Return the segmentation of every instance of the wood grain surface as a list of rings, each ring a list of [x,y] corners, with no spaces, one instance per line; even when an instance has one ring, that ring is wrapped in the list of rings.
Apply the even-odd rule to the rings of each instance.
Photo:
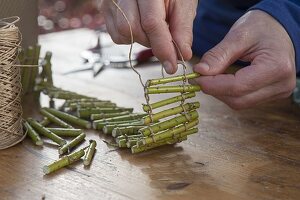
[[[41,148],[35,147],[28,138],[15,147],[0,152],[0,199],[8,200],[23,199],[53,199],[57,200],[74,199],[84,200],[105,199],[132,199],[136,200],[149,199],[179,200],[230,199],[300,199],[300,109],[288,99],[259,106],[253,109],[241,111],[233,111],[222,103],[209,96],[200,93],[196,96],[201,103],[199,133],[191,136],[188,140],[174,146],[167,146],[136,155],[132,155],[129,150],[121,150],[108,146],[101,140],[108,140],[103,135],[91,130],[86,131],[88,137],[96,139],[98,143],[96,155],[90,168],[84,168],[80,162],[47,176],[43,176],[42,166],[58,158],[57,147],[49,141]],[[55,85],[78,92],[103,99],[109,99],[122,106],[134,107],[136,111],[141,111],[141,105],[144,101],[143,92],[136,75],[132,71],[125,69],[108,69],[93,80],[91,72],[86,72],[65,76],[60,73],[80,66],[79,52],[92,44],[88,42],[95,36],[90,30],[76,30],[41,36],[40,41],[44,50],[52,50],[54,54]],[[160,76],[160,68],[158,64],[151,64],[138,68],[145,80]],[[25,115],[33,115],[38,117],[38,105],[33,103],[32,99],[28,98],[25,103]],[[42,96],[42,106],[48,102]],[[161,96],[156,96],[152,99],[166,98]],[[115,47],[111,47],[117,51],[121,50]]]

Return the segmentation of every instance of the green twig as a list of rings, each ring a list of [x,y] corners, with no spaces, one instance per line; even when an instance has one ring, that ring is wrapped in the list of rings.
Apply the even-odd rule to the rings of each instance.
[[[152,123],[152,120],[154,121],[174,115],[181,113],[185,111],[187,112],[193,110],[194,110],[200,107],[200,103],[198,102],[192,102],[194,103],[189,103],[182,105],[184,106],[179,106],[162,111],[158,113],[152,115],[152,118],[149,116],[144,116],[142,120],[145,125]]]
[[[43,135],[59,145],[62,146],[67,143],[66,142],[66,141],[60,137],[56,135],[43,126],[35,120],[31,118],[28,118],[27,120],[30,125],[39,133]]]
[[[148,94],[152,94],[169,93],[174,93],[181,92],[179,93],[193,92],[197,92],[201,90],[200,86],[196,85],[188,85],[182,86],[184,85],[180,85],[178,86],[166,86],[148,87],[145,90],[145,92]]]
[[[144,136],[148,136],[152,133],[156,133],[162,131],[176,126],[187,122],[192,121],[198,118],[199,115],[198,115],[197,111],[193,111],[186,114],[183,114],[181,115],[165,121],[157,123],[155,123],[147,127],[143,128],[139,130],[139,133],[143,134]]]
[[[96,148],[97,144],[95,140],[90,140],[90,144],[85,156],[83,160],[83,162],[84,166],[88,166],[90,165],[95,153]]]
[[[190,74],[186,74],[186,76],[182,75],[178,76],[169,77],[157,79],[152,79],[147,81],[146,85],[149,86],[157,85],[160,84],[164,84],[173,82],[182,81],[186,79],[192,79],[200,77],[200,74],[196,73],[192,73]]]
[[[90,122],[76,117],[67,113],[56,110],[52,108],[44,108],[45,110],[59,118],[63,120],[72,124],[73,124],[86,128],[91,128],[91,124]]]
[[[145,104],[143,104],[143,110],[146,112],[150,111],[150,108],[155,109],[161,107],[177,102],[182,101],[184,99],[188,99],[196,96],[195,92],[191,92],[193,93],[187,93],[177,96],[167,99],[151,104],[150,103],[150,107],[149,106]]]
[[[43,141],[40,137],[38,133],[30,126],[28,122],[24,122],[24,125],[27,130],[27,134],[31,139],[34,143],[34,144],[38,146],[42,146],[43,145]]]
[[[61,155],[65,153],[70,151],[73,148],[79,144],[85,139],[86,135],[85,133],[81,133],[81,134],[72,140],[68,143],[67,143],[60,148],[59,147],[58,153],[59,151],[59,155]]]

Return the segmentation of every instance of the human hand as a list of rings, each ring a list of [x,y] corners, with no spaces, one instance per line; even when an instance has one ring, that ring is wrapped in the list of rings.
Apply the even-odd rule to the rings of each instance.
[[[194,71],[198,72],[203,75],[205,75],[191,81],[192,84],[200,84],[204,93],[211,95],[227,104],[234,109],[242,109],[251,107],[261,103],[288,97],[292,92],[295,87],[296,78],[295,65],[295,54],[292,42],[288,34],[279,22],[263,11],[256,10],[248,12],[236,22],[222,41],[217,45],[206,53],[198,64],[194,66]],[[226,69],[230,65],[238,59],[244,61],[252,62],[250,65],[237,71],[234,75],[230,74],[222,74]]]
[[[114,0],[125,13],[132,27],[134,41],[148,47],[151,47],[154,55],[162,62],[167,73],[171,74],[177,71],[177,52],[172,41],[172,38],[176,42],[182,54],[184,59],[189,60],[192,56],[192,52],[191,48],[192,42],[192,33],[193,21],[196,14],[198,0],[186,0],[184,1],[168,0]],[[128,24],[123,16],[114,4],[112,0],[105,0],[102,5],[101,9],[104,15],[108,32],[111,36],[114,42],[118,44],[131,44],[130,30]]]

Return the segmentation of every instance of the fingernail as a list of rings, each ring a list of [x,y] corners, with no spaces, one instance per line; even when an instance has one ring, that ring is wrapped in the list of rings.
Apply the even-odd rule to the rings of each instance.
[[[199,63],[197,66],[197,68],[200,68],[204,71],[209,71],[209,67],[210,68],[208,64],[206,63]]]
[[[164,61],[166,62],[163,62],[163,65],[166,71],[166,72],[170,74],[171,73],[173,73],[173,68],[172,64],[168,61]]]
[[[191,59],[193,53],[192,52],[191,46],[189,45],[185,45],[185,51],[187,52],[186,56],[187,54],[187,58],[185,59]]]

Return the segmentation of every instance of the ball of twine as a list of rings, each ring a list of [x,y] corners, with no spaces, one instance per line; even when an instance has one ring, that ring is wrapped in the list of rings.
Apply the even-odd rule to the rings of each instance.
[[[18,28],[15,24],[20,19],[17,17],[12,17],[8,18],[0,19],[0,149],[4,149],[12,146],[21,141],[25,136],[23,132],[22,125],[22,115],[21,98],[21,94],[22,88],[21,83],[20,66],[16,65],[18,53],[18,49],[21,41],[21,35]]]

